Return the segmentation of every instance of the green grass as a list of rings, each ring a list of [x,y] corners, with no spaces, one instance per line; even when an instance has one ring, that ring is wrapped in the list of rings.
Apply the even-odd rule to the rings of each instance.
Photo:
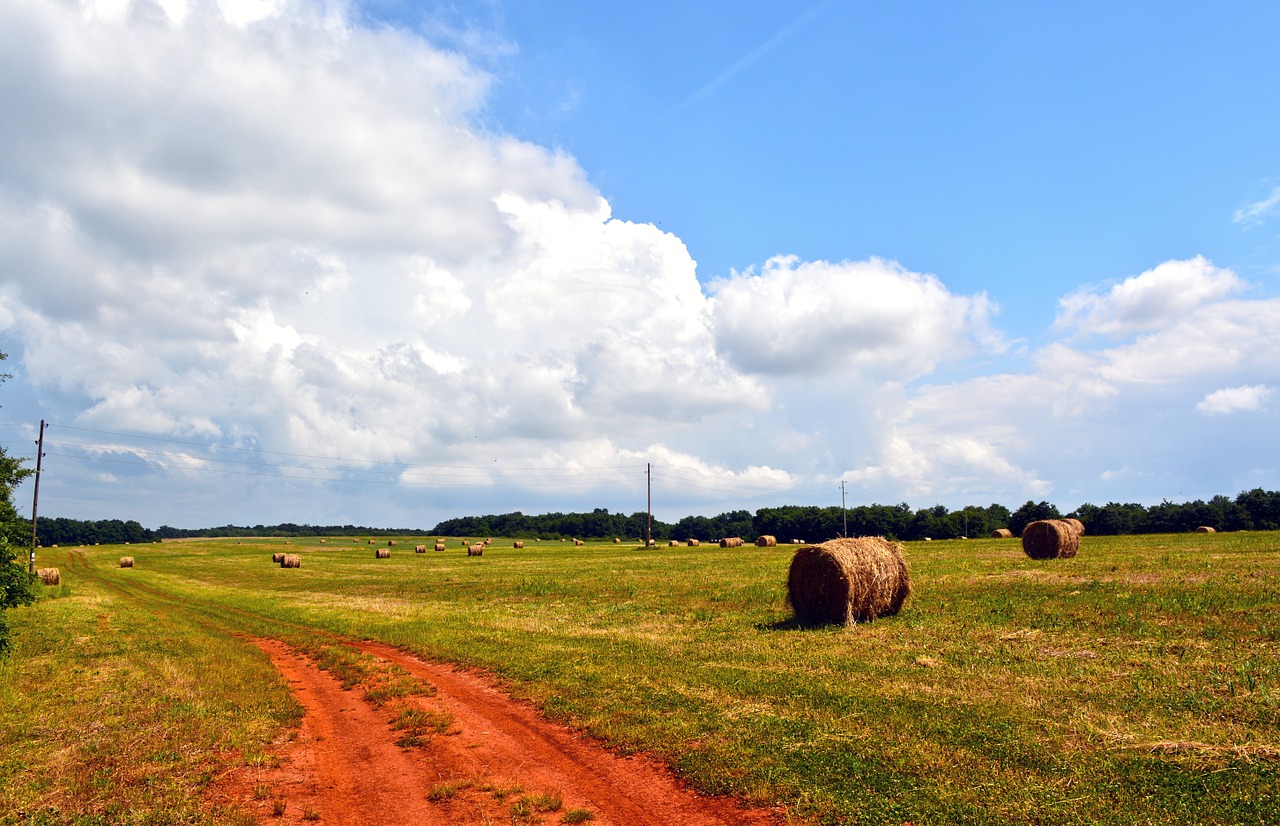
[[[453,542],[445,553],[400,552],[378,561],[365,544],[293,541],[303,568],[287,571],[269,563],[281,540],[197,541],[130,547],[138,568],[113,568],[121,548],[87,548],[85,566],[57,560],[70,594],[11,612],[18,652],[0,677],[3,746],[19,741],[43,688],[74,684],[69,671],[112,662],[110,680],[142,681],[149,662],[200,674],[186,657],[224,657],[261,672],[266,661],[231,634],[271,634],[308,650],[376,701],[401,701],[416,689],[390,672],[370,677],[367,662],[340,643],[341,637],[378,639],[436,658],[490,669],[553,717],[605,739],[621,750],[653,751],[701,790],[783,805],[823,823],[1255,823],[1276,821],[1280,802],[1280,533],[1086,538],[1076,559],[1037,563],[1022,556],[1017,539],[917,543],[907,548],[916,593],[899,616],[860,627],[797,630],[785,602],[787,549],[659,548],[541,542],[517,551],[498,540],[476,559]],[[0,804],[85,799],[106,807],[122,791],[120,779],[93,793],[98,754],[58,752],[48,731],[3,765]],[[260,750],[289,722],[288,715],[239,711],[240,690],[228,682],[189,688],[197,697],[163,712],[200,732],[201,708],[219,707],[242,728],[218,737]],[[94,618],[106,602],[114,625],[164,623],[164,634],[117,634],[111,655],[68,649],[68,626]],[[205,760],[154,744],[157,783],[190,784]],[[67,762],[93,768],[85,780],[51,795],[30,790]],[[141,707],[102,717],[118,730],[130,716],[160,713]],[[259,697],[283,688],[259,675]],[[110,706],[115,689],[94,688],[102,706]]]

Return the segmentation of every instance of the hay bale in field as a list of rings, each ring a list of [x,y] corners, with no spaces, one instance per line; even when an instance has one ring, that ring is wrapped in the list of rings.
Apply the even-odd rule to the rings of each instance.
[[[802,539],[792,539],[791,544],[801,545],[806,544]]]
[[[60,571],[56,568],[41,568],[37,570],[37,574],[42,584],[46,586],[55,586],[60,585]]]
[[[776,547],[777,541],[775,536],[767,535],[762,535],[757,538],[755,544],[759,547]]]
[[[1010,538],[1013,536],[1012,531],[1006,528],[1000,528],[995,530],[991,534],[992,538]]]
[[[1216,533],[1216,529],[1210,526],[1198,526],[1194,532],[1199,533]]]
[[[287,546],[292,544],[290,540],[285,540],[283,544]]]
[[[388,544],[387,542],[388,547],[394,547],[396,543],[394,540],[388,540]]]
[[[746,543],[739,537],[727,537],[721,539],[719,545],[722,548],[734,548],[741,547]]]
[[[435,543],[434,548],[435,552],[441,552],[445,551],[446,547],[445,543],[443,541],[439,541]]]
[[[130,568],[134,567],[134,558],[130,556],[125,557],[121,557],[119,561],[119,567],[124,568]]]
[[[617,537],[616,537],[614,538],[613,539],[613,543],[616,544],[620,544],[621,540]]]
[[[367,541],[369,545],[371,545],[375,544],[375,540],[372,539],[368,539]]]
[[[700,540],[693,538],[687,539],[687,547],[700,547]]]
[[[678,540],[671,539],[673,540],[669,540],[668,545],[670,547],[679,547],[682,543]]]
[[[415,553],[426,553],[427,548],[425,544],[416,544],[415,547]]]
[[[298,554],[284,554],[280,566],[283,568],[300,568],[301,564],[301,556]]]
[[[1024,552],[1032,559],[1043,560],[1074,557],[1079,551],[1080,535],[1072,524],[1065,520],[1037,520],[1028,524],[1022,534],[1022,544]]]
[[[391,555],[389,548],[376,548],[375,551],[375,559],[389,559]]]
[[[817,545],[804,546],[794,552],[788,578],[788,599],[800,623],[804,625],[841,624],[869,621],[898,613],[911,591],[909,572],[900,546],[881,537],[839,538]]]
[[[522,541],[513,541],[513,549],[522,549],[525,547],[525,543]]]
[[[283,562],[284,558],[287,555],[283,552],[272,553],[272,562],[276,564]]]
[[[468,556],[482,556],[485,546],[481,543],[476,543],[469,546],[467,553]]]
[[[322,538],[319,540],[320,544],[326,544],[326,539],[324,538]]]
[[[1085,532],[1085,527],[1079,519],[1073,518],[1064,518],[1063,521],[1072,526],[1078,536],[1083,536]]]
[[[460,544],[464,547],[468,547],[472,544],[469,540],[465,539],[461,539],[463,540],[460,540]]]
[[[585,542],[583,540],[575,539],[574,538],[573,543],[575,547],[584,546]]]
[[[657,543],[656,540],[651,539],[647,541],[647,547],[652,548],[656,547]]]

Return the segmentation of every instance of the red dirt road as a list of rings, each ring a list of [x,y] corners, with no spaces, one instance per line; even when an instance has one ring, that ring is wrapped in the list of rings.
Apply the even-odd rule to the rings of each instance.
[[[360,690],[343,690],[336,679],[276,640],[258,640],[306,710],[298,736],[283,748],[279,768],[257,770],[257,776],[243,779],[230,796],[258,812],[260,823],[306,823],[393,826],[400,824],[560,824],[566,816],[590,817],[592,826],[762,826],[783,822],[782,813],[743,808],[736,800],[704,797],[689,790],[656,761],[641,757],[620,757],[597,744],[538,716],[531,706],[514,701],[481,676],[421,660],[392,647],[370,642],[356,644],[359,649],[401,668],[435,688],[435,695],[411,700],[425,712],[453,715],[447,734],[436,734],[425,747],[403,749],[395,744],[399,736],[388,724],[389,715],[365,701]],[[547,802],[559,798],[558,809]]]

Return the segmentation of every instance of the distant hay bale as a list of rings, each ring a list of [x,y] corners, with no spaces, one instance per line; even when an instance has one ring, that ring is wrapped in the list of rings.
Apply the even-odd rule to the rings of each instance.
[[[513,549],[522,549],[525,547],[525,543],[522,541],[513,541]]]
[[[415,547],[415,553],[426,553],[427,548],[425,544],[416,544]]]
[[[122,568],[130,568],[134,567],[134,558],[130,556],[121,557],[119,561],[119,566]]]
[[[460,540],[460,544],[464,547],[468,547],[472,544],[469,540],[465,539],[461,539],[463,540]]]
[[[678,540],[671,539],[673,540],[669,540],[668,545],[670,547],[679,547],[682,543]]]
[[[700,547],[700,540],[695,538],[691,538],[687,540],[687,547]]]
[[[1063,521],[1072,526],[1078,536],[1083,536],[1085,532],[1085,527],[1079,519],[1073,518],[1064,518]]]
[[[848,624],[868,621],[898,613],[911,591],[909,572],[900,546],[881,537],[839,538],[821,544],[801,547],[794,552],[788,578],[788,599],[801,625]]]
[[[621,540],[617,537],[616,537],[614,538],[613,539],[613,543],[616,544],[620,544]]]
[[[446,547],[445,543],[443,541],[439,541],[435,543],[434,548],[435,552],[441,552],[445,551]]]
[[[1027,556],[1033,559],[1042,560],[1074,557],[1079,551],[1080,535],[1072,524],[1065,520],[1037,520],[1028,524],[1022,534],[1022,547]]]
[[[468,556],[482,556],[485,547],[483,543],[476,543],[469,546],[467,552]]]
[[[60,571],[56,568],[41,568],[37,570],[37,574],[42,584],[46,586],[55,586],[60,585]]]
[[[720,540],[719,545],[722,548],[734,548],[741,547],[746,543],[739,537],[727,537]]]
[[[1200,526],[1195,529],[1195,533],[1216,533],[1216,529],[1210,526]]]
[[[283,562],[284,558],[287,555],[283,552],[272,553],[272,562],[276,564]]]
[[[375,559],[389,559],[391,555],[390,549],[386,548],[376,548],[375,551]]]
[[[803,539],[792,539],[791,544],[801,545],[806,544]]]
[[[371,539],[370,539],[366,541],[369,543],[367,544],[371,545],[375,544],[375,540]]]
[[[755,544],[759,547],[776,547],[777,541],[775,536],[767,535],[762,535],[757,538]]]
[[[326,544],[326,541],[328,541],[324,538],[322,538],[319,540],[320,544]]]
[[[287,546],[292,544],[290,540],[285,540],[284,543]]]
[[[394,540],[388,540],[388,544],[387,542],[388,547],[394,547],[396,543]]]
[[[576,547],[585,545],[585,542],[583,540],[575,539],[573,541],[574,546]]]
[[[353,538],[352,541],[353,543],[357,543],[357,545],[359,541],[357,538]]]
[[[298,554],[284,554],[280,564],[282,568],[301,568],[301,556]]]
[[[656,540],[651,539],[647,541],[647,547],[651,548],[656,547]]]
[[[492,544],[492,540],[491,538],[487,538],[483,540],[483,545],[488,546]]]
[[[1006,528],[998,528],[1000,529],[993,530],[991,534],[992,538],[1010,538],[1013,536],[1012,531]]]

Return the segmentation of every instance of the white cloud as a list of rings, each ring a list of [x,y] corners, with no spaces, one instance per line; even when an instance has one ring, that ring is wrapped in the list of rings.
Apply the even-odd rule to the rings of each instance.
[[[1237,210],[1233,216],[1233,222],[1243,224],[1246,228],[1260,225],[1275,212],[1280,204],[1280,187],[1275,187],[1268,197]]]
[[[1255,412],[1263,409],[1274,391],[1269,387],[1253,385],[1247,385],[1217,390],[1207,395],[1194,406],[1197,411],[1207,415],[1225,415],[1241,412]]]
[[[1106,289],[1095,285],[1083,287],[1060,300],[1060,311],[1054,327],[1068,329],[1084,335],[1095,334],[1123,337],[1161,328],[1181,318],[1199,306],[1219,300],[1243,289],[1244,284],[1232,271],[1215,267],[1200,256],[1189,260],[1167,262]]]

